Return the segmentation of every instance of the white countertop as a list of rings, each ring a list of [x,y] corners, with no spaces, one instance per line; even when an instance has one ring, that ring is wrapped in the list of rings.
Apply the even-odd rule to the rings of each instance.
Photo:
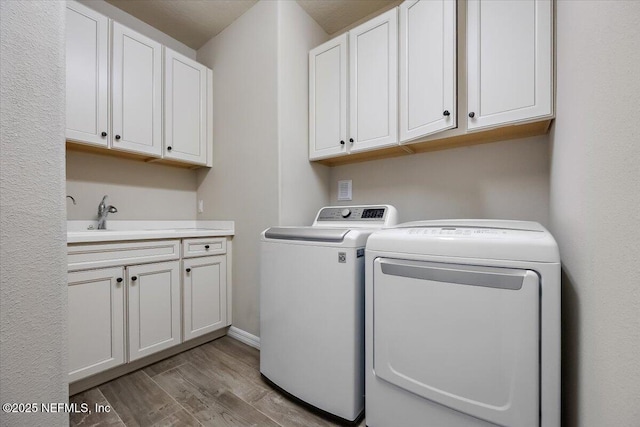
[[[67,221],[67,243],[81,243],[138,240],[159,239],[177,239],[184,238],[234,236],[234,221],[228,221],[122,221],[114,220],[107,222],[107,230],[97,230],[97,221]],[[95,229],[87,229],[91,226]]]

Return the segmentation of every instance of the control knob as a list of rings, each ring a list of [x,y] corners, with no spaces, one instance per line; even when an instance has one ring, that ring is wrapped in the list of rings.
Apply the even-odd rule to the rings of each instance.
[[[344,219],[345,218],[349,217],[351,214],[351,213],[350,209],[346,208],[341,211],[341,214]]]

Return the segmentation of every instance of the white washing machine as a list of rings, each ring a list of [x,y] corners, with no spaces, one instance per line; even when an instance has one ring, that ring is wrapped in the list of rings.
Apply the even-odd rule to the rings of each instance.
[[[407,427],[426,426],[449,427],[498,426],[521,427],[560,427],[560,263],[557,245],[550,233],[537,223],[516,221],[446,220],[409,223],[371,234],[366,247],[366,423],[368,427]]]
[[[374,230],[397,224],[397,210],[390,205],[325,207],[321,209],[311,227],[272,227],[262,232],[260,276],[260,371],[268,380],[295,397],[323,411],[349,421],[355,421],[364,409],[364,248],[368,237]]]

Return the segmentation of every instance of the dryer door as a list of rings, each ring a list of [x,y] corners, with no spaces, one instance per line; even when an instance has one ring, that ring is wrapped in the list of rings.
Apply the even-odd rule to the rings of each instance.
[[[503,426],[539,426],[539,277],[534,271],[378,258],[374,261],[373,300],[374,330],[373,334],[374,370],[376,376],[417,395],[469,415]]]

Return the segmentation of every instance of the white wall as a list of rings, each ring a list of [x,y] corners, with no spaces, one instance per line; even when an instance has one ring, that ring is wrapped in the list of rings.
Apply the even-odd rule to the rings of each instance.
[[[548,225],[549,183],[548,135],[520,140],[513,140],[366,162],[334,167],[331,172],[331,203],[343,205],[350,204],[391,204],[398,208],[400,222],[428,219],[459,218],[485,218],[531,220]],[[353,202],[337,202],[337,180],[353,179]]]
[[[308,73],[308,52],[328,39],[328,35],[300,6],[296,1],[280,1],[278,11],[278,118],[279,164],[280,173],[279,180],[280,197],[279,212],[279,225],[310,225],[318,210],[327,204],[329,197],[328,190],[329,168],[320,164],[308,162],[308,102],[309,86]]]
[[[199,171],[198,199],[204,200],[205,214],[198,214],[198,219],[211,219],[222,218],[235,220],[235,233],[233,249],[233,325],[254,334],[258,334],[259,322],[259,279],[258,268],[260,231],[278,222],[278,120],[277,93],[277,1],[260,1],[223,31],[198,50],[198,60],[213,69],[214,120],[213,124],[214,136],[213,168]]]
[[[319,207],[325,204],[328,198],[328,168],[308,163],[308,50],[325,40],[328,35],[293,1],[261,1],[199,50],[197,59],[213,69],[214,89],[214,163],[212,170],[199,172],[198,199],[204,199],[206,213],[197,218],[227,218],[235,220],[233,280],[233,325],[259,336],[259,237],[264,229],[277,224],[309,224]]]
[[[184,55],[192,59],[196,59],[196,51],[166,34],[122,10],[110,4],[103,0],[77,0],[81,3],[114,20]]]
[[[557,114],[552,134],[551,193],[550,227],[559,244],[563,267],[563,426],[638,426],[640,415],[640,124],[640,1],[557,1]]]
[[[196,196],[197,180],[195,171],[187,169],[108,156],[75,151],[67,151],[67,167],[66,194],[73,196],[78,204],[74,205],[67,199],[67,218],[71,220],[85,220],[97,218],[97,206],[105,194],[109,196],[107,201],[118,209],[117,213],[108,215],[110,219],[127,220],[192,220],[196,218]]]
[[[68,398],[67,379],[67,351],[66,236],[64,198],[64,86],[65,82],[64,43],[64,2],[32,1],[0,1],[0,32],[2,65],[0,69],[0,240],[0,403],[21,402],[66,402]],[[68,414],[14,414],[1,411],[0,426],[68,425]]]

